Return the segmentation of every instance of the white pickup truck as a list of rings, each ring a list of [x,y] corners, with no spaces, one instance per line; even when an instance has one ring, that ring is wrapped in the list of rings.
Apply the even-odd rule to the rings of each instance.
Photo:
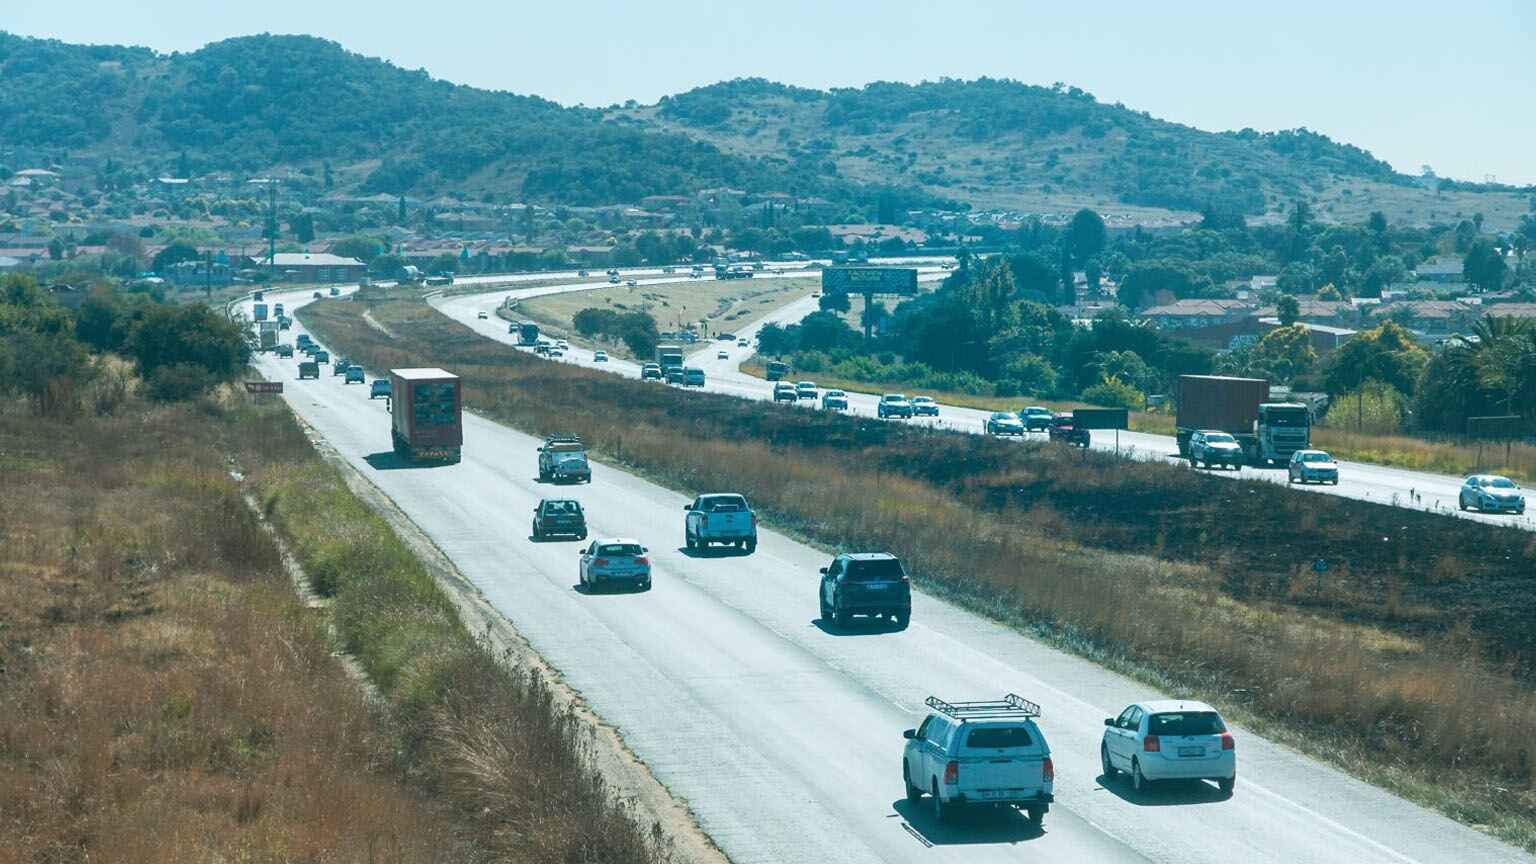
[[[757,545],[757,526],[755,516],[743,495],[731,493],[712,493],[698,496],[693,503],[685,505],[685,543],[687,549],[705,549],[715,543],[740,546],[750,555]]]
[[[1040,715],[1039,705],[1010,693],[1001,700],[951,703],[929,696],[925,703],[933,710],[918,728],[906,730],[902,765],[907,800],[917,802],[925,792],[930,795],[936,821],[947,821],[956,809],[969,806],[1005,806],[1023,809],[1032,825],[1039,826],[1053,801],[1054,768],[1047,742],[1033,719]]]

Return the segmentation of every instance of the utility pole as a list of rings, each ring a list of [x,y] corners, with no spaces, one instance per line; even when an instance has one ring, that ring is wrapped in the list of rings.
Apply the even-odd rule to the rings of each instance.
[[[277,216],[276,212],[277,200],[277,178],[268,178],[269,196],[269,209],[267,230],[268,236],[269,254],[268,259],[269,273],[275,276],[275,242],[277,234]]]
[[[205,250],[205,298],[211,302],[211,277],[212,255],[211,250]]]

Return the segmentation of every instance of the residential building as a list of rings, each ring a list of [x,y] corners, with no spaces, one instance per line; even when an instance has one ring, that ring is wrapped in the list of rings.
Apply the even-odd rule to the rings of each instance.
[[[1453,333],[1464,330],[1482,316],[1483,311],[1479,306],[1448,300],[1416,300],[1381,304],[1368,310],[1371,326],[1376,326],[1388,320],[1396,322],[1410,329],[1426,335],[1437,335]]]
[[[281,279],[290,281],[326,283],[355,281],[366,274],[367,268],[360,260],[327,253],[276,253],[272,264]]]
[[[1463,281],[1463,263],[1461,259],[1455,256],[1438,256],[1419,263],[1415,270],[1417,280],[1421,282],[1451,283]]]
[[[1139,316],[1159,329],[1168,330],[1189,330],[1235,323],[1254,316],[1256,309],[1255,304],[1242,300],[1218,298],[1187,298],[1148,308]]]
[[[1298,305],[1297,321],[1321,325],[1347,327],[1356,324],[1358,320],[1358,314],[1353,304],[1347,301],[1326,301],[1303,297],[1297,297]],[[1266,306],[1259,309],[1256,314],[1261,318],[1278,318],[1278,310],[1276,306]]]

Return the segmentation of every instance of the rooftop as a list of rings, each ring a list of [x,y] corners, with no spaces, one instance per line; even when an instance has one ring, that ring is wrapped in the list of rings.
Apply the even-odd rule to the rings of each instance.
[[[330,253],[276,253],[273,262],[275,267],[299,266],[358,267],[366,266],[357,259],[340,256]]]
[[[403,380],[412,381],[458,380],[458,376],[436,367],[418,368],[395,369],[391,370],[391,375],[397,376]]]

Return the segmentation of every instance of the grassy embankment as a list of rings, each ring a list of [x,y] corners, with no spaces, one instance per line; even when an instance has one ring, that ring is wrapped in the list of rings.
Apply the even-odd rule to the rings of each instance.
[[[1536,771],[1527,746],[1536,731],[1536,693],[1532,692],[1536,602],[1524,588],[1536,563],[1536,535],[1328,496],[1302,496],[1262,482],[1230,482],[1172,466],[1125,462],[1106,455],[921,430],[649,385],[513,353],[404,298],[373,304],[321,304],[303,312],[307,323],[372,367],[439,364],[463,376],[470,407],[529,432],[574,431],[604,456],[681,489],[730,488],[744,491],[776,526],[830,547],[890,549],[907,559],[925,586],[1165,689],[1207,697],[1249,725],[1365,778],[1529,848],[1536,848]],[[360,320],[365,308],[397,334],[390,340]],[[1330,563],[1323,574],[1310,566],[1320,556]]]
[[[1501,444],[1486,444],[1480,449],[1477,444],[1450,440],[1431,440],[1404,435],[1378,435],[1357,433],[1321,424],[1313,429],[1313,444],[1341,459],[1449,475],[1463,475],[1481,471],[1504,474],[1524,483],[1536,483],[1536,446],[1518,442],[1507,449]],[[1040,400],[1033,397],[1002,398],[919,388],[906,388],[899,382],[873,382],[839,378],[821,373],[803,373],[823,387],[834,387],[861,393],[904,392],[909,395],[927,395],[948,405],[991,411],[1002,410],[1015,411],[1026,405],[1040,405],[1057,411],[1090,406],[1081,402]],[[1172,436],[1176,426],[1171,415],[1146,412],[1131,412],[1128,424],[1133,431]],[[764,378],[764,360],[756,358],[742,365],[742,372]]]
[[[282,405],[229,393],[199,406],[154,407],[129,399],[114,416],[52,421],[0,411],[0,732],[0,861],[246,862],[660,861],[655,841],[620,810],[587,760],[588,738],[534,675],[506,670],[464,631],[429,576],[379,517],[356,500],[317,454]],[[255,492],[293,542],[317,590],[331,599],[321,610],[306,608],[295,593],[275,542],[241,498]],[[334,656],[331,622],[378,689],[371,699]]]
[[[743,327],[791,302],[819,289],[817,277],[802,279],[690,280],[682,282],[639,286],[633,289],[620,285],[586,291],[544,296],[520,302],[515,309],[501,311],[502,317],[518,320],[532,320],[577,340],[572,321],[576,313],[585,308],[608,308],[621,312],[641,311],[651,314],[660,330],[675,330],[688,322],[709,321],[711,335]],[[581,338],[579,342],[608,351],[613,356],[630,356],[622,343]]]

